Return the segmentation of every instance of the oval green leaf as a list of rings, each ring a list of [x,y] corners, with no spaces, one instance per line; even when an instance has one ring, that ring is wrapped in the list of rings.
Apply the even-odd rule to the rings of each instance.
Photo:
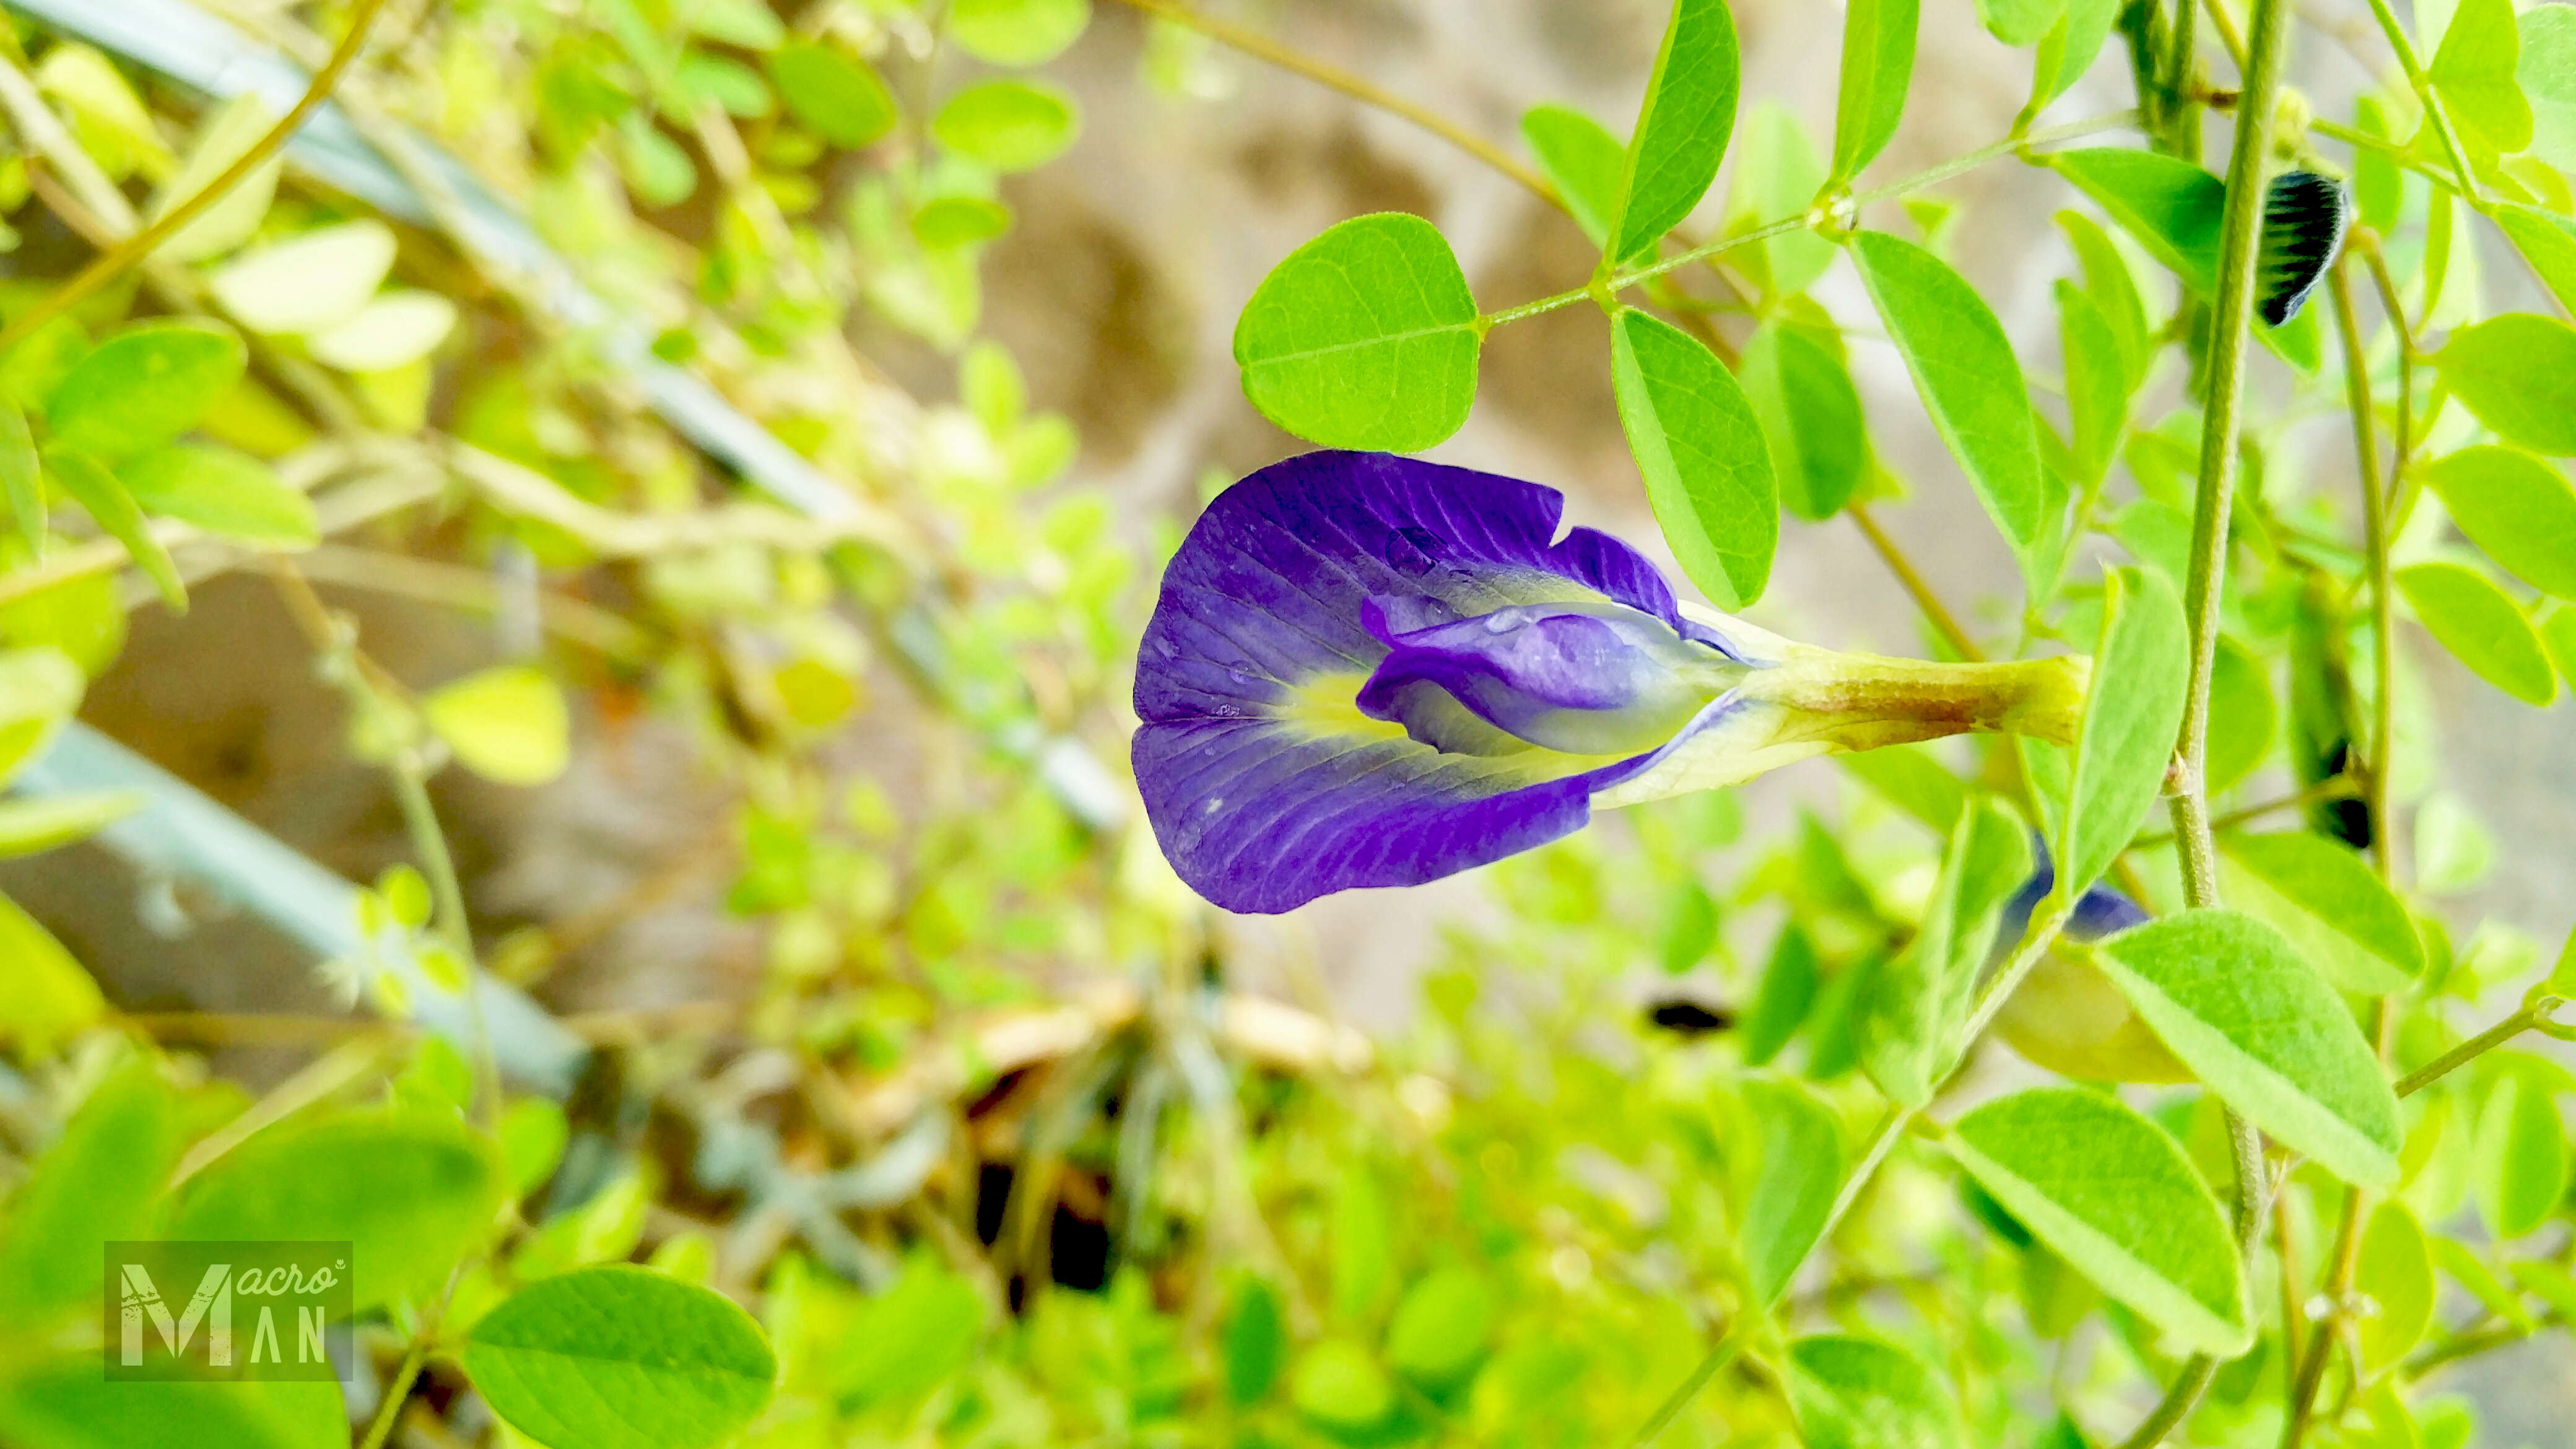
[[[1852,237],[1851,250],[1873,302],[1905,362],[1936,429],[2004,536],[2020,550],[2041,539],[2046,505],[2034,424],[2019,364],[2001,325],[1967,281],[1929,252],[1891,235],[1863,230]]]
[[[1889,1097],[1914,1108],[1926,1105],[1955,1062],[1969,991],[1991,947],[2001,904],[2031,874],[2032,853],[2023,824],[1991,801],[1982,801],[1960,814],[1912,943],[1890,960],[1860,1007],[1855,1029],[1867,1071]]]
[[[1055,58],[1074,42],[1088,25],[1091,13],[1090,0],[952,0],[947,12],[947,33],[965,53],[992,64],[1010,66],[1034,66]]]
[[[2517,79],[2520,45],[2512,0],[2460,0],[2426,74],[2471,152],[2492,155],[2519,152],[2532,142],[2535,118]]]
[[[2160,793],[2180,725],[2189,665],[2182,606],[2171,584],[2157,572],[2135,569],[2106,574],[2103,624],[2075,749],[2068,803],[2055,854],[2060,870],[2058,889],[2071,901],[2098,879],[2129,842]]]
[[[2506,441],[2552,456],[2576,455],[2576,329],[2557,319],[2528,313],[2507,313],[2454,331],[2433,359],[2443,382],[2478,419]]]
[[[219,1159],[188,1182],[174,1211],[170,1236],[183,1239],[253,1239],[351,1241],[352,1276],[356,1310],[434,1292],[453,1264],[489,1229],[502,1189],[501,1172],[492,1154],[449,1114],[370,1111],[266,1129]]]
[[[330,327],[356,314],[383,282],[396,259],[397,241],[389,227],[372,219],[316,228],[244,253],[210,274],[209,287],[227,313],[255,332],[271,334],[304,333]]]
[[[1617,207],[1625,150],[1617,138],[1591,117],[1564,105],[1544,104],[1530,108],[1520,121],[1523,138],[1550,183],[1555,187],[1569,215],[1596,246],[1605,245],[1610,222]]]
[[[1935,1373],[1912,1354],[1882,1341],[1854,1336],[1822,1335],[1798,1339],[1789,1345],[1787,1389],[1800,1434],[1807,1449],[1951,1449],[1964,1441],[1958,1405]]]
[[[1736,376],[1761,425],[1775,471],[1780,502],[1790,513],[1813,522],[1835,517],[1856,490],[1868,463],[1868,445],[1860,395],[1842,359],[1797,326],[1773,319],[1756,329],[1740,353]]]
[[[2239,911],[2202,909],[2155,920],[2102,942],[2094,957],[2157,1036],[2214,1093],[2269,1134],[2357,1186],[2387,1187],[2396,1183],[2401,1136],[2396,1101],[2374,1053],[2339,995],[2278,931]]]
[[[1714,180],[1732,130],[1739,85],[1738,41],[1727,0],[1676,0],[1647,87],[1622,170],[1607,257],[1618,264],[1651,250],[1661,237],[1688,216]]]
[[[546,784],[562,772],[569,757],[569,713],[560,688],[541,669],[516,664],[482,671],[442,686],[422,699],[422,710],[429,725],[471,771],[500,783],[525,787]]]
[[[2067,0],[1977,0],[1976,9],[1981,21],[1990,34],[2006,45],[2018,48],[2036,45],[2060,19]]]
[[[105,1001],[95,981],[43,927],[5,895],[0,895],[0,959],[11,963],[10,991],[0,998],[0,1045],[17,1049],[31,1056],[48,1054],[98,1022],[105,1013]],[[92,1260],[68,1259],[78,1269]],[[96,1283],[85,1271],[77,1274],[86,1283]]]
[[[187,606],[185,587],[165,547],[155,535],[131,495],[103,462],[68,445],[49,445],[42,456],[45,469],[64,493],[89,513],[103,531],[123,545],[136,565],[151,579],[173,613],[185,613]]]
[[[791,116],[824,140],[843,149],[866,146],[890,132],[900,115],[884,83],[867,63],[826,42],[799,40],[783,45],[765,59],[772,81]]]
[[[2158,261],[2176,273],[2190,290],[2206,298],[2215,290],[2225,183],[2201,167],[2171,155],[2127,148],[2103,147],[2064,151],[2049,157],[2049,164],[2098,204]]]
[[[1774,100],[1754,106],[1737,138],[1723,224],[1724,235],[1739,235],[1807,210],[1827,178],[1826,166],[1793,113]],[[1829,268],[1835,253],[1834,244],[1811,229],[1799,228],[1738,247],[1732,255],[1737,267],[1759,287],[1763,296],[1774,301],[1803,292]]]
[[[54,443],[112,462],[166,443],[194,424],[242,377],[247,360],[242,341],[230,331],[209,321],[152,321],[124,328],[82,358],[55,387],[45,407]]]
[[[650,1269],[620,1263],[585,1268],[529,1284],[477,1320],[460,1355],[467,1374],[498,1416],[550,1449],[706,1449],[727,1439],[755,1416],[770,1399],[778,1362],[760,1330],[744,1309],[718,1293]]]
[[[96,1350],[61,1357],[21,1350],[0,1371],[0,1440],[17,1449],[343,1449],[351,1442],[345,1405],[332,1381],[109,1380],[103,1376]]]
[[[2418,619],[2440,644],[2478,675],[2513,697],[2536,706],[2547,706],[2555,696],[2556,680],[2540,638],[2522,608],[2482,573],[2460,564],[2436,562],[2414,565],[2396,572],[2396,582]]]
[[[2222,636],[2213,666],[2205,788],[2213,796],[2241,782],[2266,760],[2278,731],[2278,708],[2264,661],[2248,647],[2229,636]]]
[[[1275,266],[1246,303],[1234,333],[1233,348],[1247,398],[1278,427],[1323,446],[1404,452],[1429,448],[1454,433],[1467,416],[1476,386],[1480,319],[1464,275],[1446,241],[1429,221],[1404,213],[1381,213],[1343,221],[1307,242]]]
[[[1900,122],[1914,64],[1918,24],[1918,0],[1851,0],[1845,12],[1833,158],[1829,178],[1834,185],[1848,182],[1886,147]]]
[[[1080,130],[1079,110],[1072,96],[1056,86],[1002,79],[971,86],[951,97],[932,120],[932,133],[943,147],[1004,173],[1031,170],[1055,158],[1073,143]]]
[[[2107,316],[2093,297],[2070,281],[2060,280],[2055,287],[2069,416],[2070,450],[2076,472],[2070,481],[2086,492],[2099,487],[2115,455],[2126,423],[2131,387],[2131,374],[2119,340]]]
[[[1754,997],[1741,1023],[1741,1049],[1747,1066],[1759,1067],[1771,1061],[1805,1022],[1817,996],[1821,982],[1820,962],[1812,938],[1793,920],[1783,926]],[[1844,758],[1863,758],[1867,755],[1852,755]]]
[[[100,1082],[14,1190],[7,1232],[0,1235],[0,1316],[33,1329],[51,1323],[57,1313],[95,1305],[105,1242],[146,1237],[181,1143],[178,1101],[151,1062],[138,1058]],[[12,996],[20,991],[21,961],[9,956]],[[12,1011],[14,1004],[0,1007],[0,1020]],[[16,910],[0,900],[0,914]]]
[[[2537,208],[2501,201],[2490,214],[2562,307],[2576,306],[2576,223]]]
[[[213,445],[178,444],[134,458],[117,469],[117,477],[146,513],[178,519],[215,534],[248,542],[286,548],[310,547],[319,538],[313,503],[303,494],[287,486],[267,463],[232,449]]]
[[[38,455],[26,417],[15,403],[0,397],[0,506],[7,507],[18,537],[24,542],[31,557],[41,557],[46,537],[48,518]]]
[[[1674,326],[1634,309],[1624,309],[1613,322],[1614,387],[1620,416],[1655,516],[1685,573],[1719,609],[1738,609],[1760,598],[1770,569],[1778,534],[1778,493],[1761,424],[1739,383],[1707,347]]]
[[[1473,1374],[1489,1343],[1499,1305],[1498,1296],[1483,1274],[1464,1267],[1448,1267],[1426,1274],[1407,1290],[1389,1321],[1385,1351],[1389,1366],[1410,1381],[1436,1393],[1457,1387]]]
[[[2363,1366],[2373,1370],[2400,1361],[2420,1340],[2430,1324],[2439,1292],[2429,1243],[2413,1214],[2402,1202],[2391,1200],[2376,1205],[2358,1245],[2354,1287],[2370,1299],[2375,1311],[2361,1315],[2356,1322]]]
[[[2374,995],[2403,990],[2424,967],[2423,948],[2406,907],[2367,864],[2346,846],[2312,833],[2290,832],[2258,835],[2231,834],[2221,839],[2228,899],[2283,934],[2298,953],[2343,989]]]
[[[1958,1120],[1949,1147],[1978,1182],[2047,1245],[2107,1293],[2195,1350],[2233,1356],[2253,1341],[2238,1262],[2225,1216],[2182,1150],[2162,1129],[2110,1097],[2074,1087],[2023,1091],[1987,1103]]]
[[[1741,1250],[1756,1302],[1768,1307],[1779,1299],[1822,1233],[1844,1176],[1845,1149],[1840,1125],[1834,1115],[1804,1090],[1792,1084],[1757,1078],[1744,1082],[1744,1101],[1760,1132],[1760,1161],[1742,1211]]]
[[[2576,600],[2576,489],[2551,465],[2526,453],[2505,447],[2481,446],[2460,450],[2432,464],[2425,475],[2460,529],[2500,565],[2533,586],[2562,599]]]
[[[2568,1172],[2566,1129],[2542,1073],[2531,1071],[2501,1075],[2479,1115],[2474,1143],[2472,1184],[2481,1217],[2498,1242],[2520,1238],[2546,1223],[2566,1192]]]

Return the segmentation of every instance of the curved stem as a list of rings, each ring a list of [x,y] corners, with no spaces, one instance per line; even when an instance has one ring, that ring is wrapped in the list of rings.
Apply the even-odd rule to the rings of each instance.
[[[1937,633],[1963,661],[1978,662],[1985,656],[1896,542],[1882,529],[1866,506],[1857,500],[1848,504],[1845,511]]]
[[[1458,126],[1438,114],[1383,89],[1358,76],[1316,60],[1259,33],[1204,14],[1174,0],[1120,0],[1135,10],[1191,30],[1227,47],[1313,81],[1360,102],[1402,118],[1489,165],[1554,207],[1563,203],[1545,177],[1498,146]]]
[[[324,101],[363,48],[367,34],[387,0],[360,0],[345,35],[293,108],[215,179],[99,257],[0,331],[0,353],[32,334],[37,328],[93,294],[141,262],[162,243],[217,202],[284,145]]]
[[[2431,124],[2456,177],[2456,190],[2474,209],[2485,211],[2463,149],[2444,104],[2429,80],[2411,43],[2386,0],[2369,0],[2372,13]]]
[[[2368,365],[2349,286],[2348,260],[2335,265],[2329,276],[2330,295],[2346,362],[2347,401],[2355,432],[2356,456],[2372,607],[2373,649],[2376,683],[2365,798],[2371,823],[2373,860],[2383,881],[2394,881],[2394,831],[2390,800],[2394,736],[2394,608],[2385,494],[2380,477]]]

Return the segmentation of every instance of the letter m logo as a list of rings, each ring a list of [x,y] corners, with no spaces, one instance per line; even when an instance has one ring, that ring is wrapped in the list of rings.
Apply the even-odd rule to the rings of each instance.
[[[140,1366],[144,1351],[143,1327],[147,1317],[169,1355],[183,1355],[201,1322],[207,1329],[207,1362],[214,1367],[232,1367],[232,1294],[229,1263],[209,1264],[187,1305],[175,1322],[144,1263],[129,1262],[122,1264],[120,1304],[120,1359],[123,1366]]]

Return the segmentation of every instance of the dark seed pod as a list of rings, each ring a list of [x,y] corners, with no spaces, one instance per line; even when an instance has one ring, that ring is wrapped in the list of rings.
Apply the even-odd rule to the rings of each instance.
[[[2349,189],[2343,181],[2302,170],[2277,175],[2268,186],[2258,262],[2258,313],[2268,326],[2279,327],[2294,319],[2338,255],[2352,215]]]

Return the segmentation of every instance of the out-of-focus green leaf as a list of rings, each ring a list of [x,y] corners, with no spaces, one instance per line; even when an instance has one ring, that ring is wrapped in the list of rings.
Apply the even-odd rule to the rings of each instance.
[[[2534,706],[2547,706],[2556,694],[2556,679],[2537,633],[2521,608],[2482,573],[2460,564],[2436,562],[2413,565],[2396,573],[2396,582],[2419,620],[2446,649],[2478,675],[2510,695]]]
[[[1771,1061],[1805,1021],[1820,989],[1820,970],[1815,944],[1793,919],[1782,927],[1752,1003],[1740,1023],[1740,1041],[1746,1065],[1758,1067]]]
[[[2033,863],[2025,826],[1991,802],[1980,802],[1961,813],[1912,944],[1889,962],[1862,1008],[1854,1028],[1866,1070],[1891,1100],[1917,1107],[1927,1103],[1953,1063],[1969,994],[1992,942],[2002,901],[2028,877]]]
[[[2096,949],[2095,957],[2150,1028],[2213,1092],[2272,1136],[2311,1157],[2349,1183],[2375,1188],[2394,1185],[2401,1139],[2396,1102],[2373,1052],[2340,997],[2277,931],[2239,912],[2202,909],[2162,918],[2114,936]]]
[[[1778,533],[1778,491],[1761,425],[1742,387],[1708,348],[1675,327],[1634,309],[1623,309],[1613,322],[1613,374],[1619,413],[1658,523],[1690,580],[1720,609],[1738,609],[1759,599],[1768,577]]]
[[[387,372],[426,357],[454,330],[458,314],[454,303],[434,292],[399,288],[376,297],[344,321],[312,335],[309,343],[316,360],[350,372]]]
[[[1737,138],[1723,227],[1727,235],[1739,234],[1806,211],[1826,179],[1826,166],[1794,116],[1776,101],[1766,101],[1752,108]],[[1812,230],[1800,228],[1738,248],[1732,255],[1737,265],[1771,300],[1802,292],[1819,278],[1834,260],[1834,245]]]
[[[78,362],[54,389],[45,407],[53,443],[110,463],[167,442],[197,422],[244,374],[247,354],[239,338],[222,326],[193,319],[137,323],[112,335]]]
[[[1726,0],[1676,0],[1650,76],[1625,160],[1606,255],[1615,264],[1643,255],[1691,212],[1715,178],[1732,130],[1738,93],[1740,57],[1734,23]]]
[[[84,792],[0,801],[0,859],[26,855],[53,849],[85,838],[142,807],[144,797],[130,790]]]
[[[2423,968],[2422,946],[2404,904],[2349,848],[2319,835],[2297,832],[2259,835],[2228,834],[2221,842],[2229,899],[2285,935],[2304,958],[2345,990],[2377,995],[2402,990]]]
[[[2212,672],[2210,717],[2205,768],[2207,791],[2214,795],[2234,786],[2253,772],[2268,755],[2278,730],[2278,708],[2263,659],[2232,637],[2222,636]]]
[[[2473,1187],[2481,1218],[2498,1242],[2520,1238],[2546,1223],[2566,1192],[2568,1172],[2566,1129],[2543,1076],[2537,1071],[2503,1073],[2479,1114],[2474,1146]]]
[[[2078,475],[2073,481],[2082,490],[2098,487],[2117,451],[2129,404],[2130,372],[2118,336],[2091,295],[2063,279],[2055,286],[2071,433],[2070,444]]]
[[[2417,811],[2414,841],[2415,885],[2422,892],[2441,894],[2469,889],[2482,881],[2493,866],[2495,840],[2475,814],[2454,794],[2444,790],[2427,798]]]
[[[173,613],[185,613],[187,602],[184,584],[164,546],[153,533],[132,497],[109,469],[97,459],[70,446],[49,446],[42,455],[46,471],[61,489],[92,516],[103,531],[124,545],[134,562],[150,577]]]
[[[2541,460],[2509,448],[2484,446],[2463,449],[2435,462],[2426,471],[2426,479],[2442,499],[2454,522],[2492,559],[2528,583],[2562,599],[2576,600],[2576,490],[2557,470]]]
[[[1000,237],[1008,230],[1013,219],[1010,209],[1001,203],[976,197],[955,196],[938,198],[924,204],[912,215],[911,228],[915,238],[925,247],[939,249],[973,245]]]
[[[1499,1304],[1493,1288],[1482,1274],[1464,1267],[1449,1267],[1426,1274],[1406,1291],[1389,1322],[1385,1347],[1388,1365],[1404,1378],[1435,1392],[1454,1388],[1472,1375],[1489,1345]]]
[[[0,397],[0,504],[7,506],[15,528],[31,555],[40,555],[46,539],[48,518],[38,453],[24,413],[12,402]]]
[[[831,145],[853,150],[870,144],[889,132],[899,118],[899,110],[882,80],[866,62],[823,40],[799,40],[783,45],[766,58],[771,78],[791,116]]]
[[[2366,146],[2355,148],[2352,182],[2357,221],[2384,235],[2396,226],[2403,203],[2404,172],[2393,156]],[[2356,103],[2355,129],[2379,140],[2394,141],[2385,103],[2376,97],[2363,95]]]
[[[2150,337],[2146,307],[2128,261],[2107,231],[2087,214],[2064,209],[2055,218],[2075,252],[2083,275],[2083,286],[2117,341],[2126,371],[2124,395],[2132,395],[2144,381],[2154,359],[2154,342]]]
[[[1348,1339],[1335,1337],[1315,1342],[1300,1355],[1291,1372],[1290,1398],[1302,1414],[1326,1428],[1350,1435],[1363,1434],[1384,1423],[1395,1411],[1395,1386],[1386,1371],[1366,1349]]]
[[[264,136],[278,118],[263,97],[247,90],[213,111],[201,125],[177,173],[159,189],[146,221],[157,221],[174,206],[204,190]],[[218,200],[154,248],[154,256],[172,261],[196,261],[225,253],[253,236],[271,205],[284,156],[274,154],[256,166]]]
[[[559,686],[541,670],[523,665],[487,669],[441,687],[423,698],[422,709],[428,724],[470,770],[501,783],[529,787],[551,782],[566,767],[570,744],[569,713]]]
[[[104,1243],[149,1236],[162,1190],[181,1148],[177,1101],[151,1061],[136,1057],[96,1086],[13,1195],[6,1233],[0,1233],[0,1309],[13,1324],[38,1329],[78,1309],[95,1313]],[[65,1022],[59,1017],[31,1031],[22,1019],[21,976],[36,990],[38,1013],[43,1013],[48,963],[39,960],[24,969],[9,937],[22,927],[8,923],[18,909],[0,896],[0,971],[9,979],[9,990],[0,994],[0,1038],[40,1052],[50,1050]],[[90,1019],[98,1012],[98,995],[75,965],[67,968],[80,982]]]
[[[2104,620],[2074,756],[2068,810],[2055,850],[2060,889],[2070,901],[2093,883],[2127,845],[2160,792],[2180,724],[2189,664],[2181,603],[2169,583],[2155,573],[2134,570],[2106,575]]]
[[[2460,0],[2426,74],[2470,148],[2490,154],[2518,152],[2531,143],[2535,119],[2517,80],[2520,46],[2512,0]]]
[[[994,65],[1031,66],[1051,60],[1072,44],[1090,23],[1090,0],[954,0],[947,12],[947,35],[969,54]]]
[[[96,1350],[56,1359],[32,1354],[0,1371],[0,1437],[17,1449],[339,1449],[349,1442],[347,1411],[335,1383],[189,1380],[113,1381],[103,1378]]]
[[[975,84],[951,97],[932,119],[932,133],[943,147],[1002,172],[1021,172],[1046,164],[1072,145],[1080,131],[1080,114],[1074,98],[1060,88],[1031,81],[999,80]]]
[[[2019,364],[1999,322],[1967,281],[1929,252],[1891,235],[1865,231],[1854,234],[1850,248],[1872,299],[1907,366],[1936,429],[2004,536],[2019,550],[2041,539],[2046,505],[2034,424]]]
[[[106,1006],[94,980],[44,928],[4,895],[0,895],[0,994],[0,1043],[34,1054],[47,1054],[100,1019]],[[95,1257],[83,1266],[95,1269]]]
[[[1834,1115],[1799,1086],[1755,1077],[1744,1083],[1745,1102],[1761,1133],[1760,1161],[1744,1206],[1740,1242],[1755,1301],[1767,1307],[1778,1300],[1821,1235],[1844,1174],[1845,1152],[1840,1126]]]
[[[1953,1152],[1988,1192],[2088,1279],[2177,1339],[2200,1350],[2229,1356],[2242,1351],[2253,1338],[2242,1280],[2226,1218],[2187,1157],[2166,1132],[2112,1098],[2076,1087],[2028,1090],[1993,1100],[1961,1118],[1948,1139]]]
[[[2364,1369],[2374,1370],[2400,1361],[2421,1339],[2430,1324],[2436,1304],[2437,1289],[2430,1247],[2413,1214],[2400,1202],[2392,1200],[2376,1205],[2360,1240],[2355,1267],[2354,1287],[2369,1298],[2377,1311],[2361,1316],[2356,1323]]]
[[[1557,190],[1572,218],[1596,246],[1605,245],[1610,222],[1616,209],[1626,148],[1601,124],[1581,112],[1562,105],[1544,104],[1530,108],[1521,119],[1521,134],[1544,175]]]
[[[1958,776],[1919,746],[1893,746],[1836,756],[1842,768],[1947,839],[1967,803],[1967,788]]]
[[[1346,1172],[1332,1197],[1330,1229],[1330,1298],[1334,1314],[1345,1322],[1369,1319],[1382,1312],[1393,1288],[1394,1223],[1386,1196],[1374,1177],[1363,1169]]]
[[[1803,1443],[1810,1449],[1954,1449],[1964,1442],[1959,1409],[1940,1379],[1915,1356],[1880,1340],[1840,1335],[1803,1337],[1789,1344],[1787,1390]]]
[[[2018,48],[2036,45],[2062,17],[2068,0],[1977,0],[1977,13],[1986,30],[2004,44]]]
[[[354,317],[387,277],[396,255],[396,241],[389,227],[369,218],[315,229],[244,253],[213,272],[208,280],[216,299],[230,315],[255,332],[279,334],[315,332]]]
[[[713,1449],[750,1421],[770,1399],[778,1361],[751,1317],[725,1296],[645,1267],[617,1264],[587,1267],[526,1285],[475,1322],[459,1356],[470,1379],[496,1415],[529,1437],[557,1449]]]
[[[2576,454],[2576,329],[2557,319],[2528,313],[2507,313],[2455,330],[2433,359],[2443,382],[2476,417],[2505,440],[2553,457]]]
[[[1850,181],[1889,144],[1900,121],[1914,65],[1918,22],[1918,0],[1852,0],[1845,11],[1831,178],[1836,184]]]
[[[1246,395],[1265,416],[1289,432],[1329,447],[1418,452],[1445,439],[1465,421],[1476,388],[1480,316],[1449,243],[1426,219],[1402,213],[1380,213],[1344,221],[1307,242],[1277,264],[1245,304],[1232,341]]]
[[[269,464],[231,449],[213,445],[177,444],[135,457],[117,469],[117,478],[146,513],[178,519],[218,535],[283,548],[309,547],[319,540],[318,525],[310,499],[283,483]]]
[[[1868,443],[1859,393],[1843,361],[1795,325],[1772,320],[1757,328],[1742,349],[1735,374],[1761,426],[1775,470],[1781,505],[1794,515],[1821,522],[1836,515],[1855,491],[1868,465]]]
[[[2576,296],[2576,223],[2537,208],[2500,201],[2490,214],[2562,307],[2568,307]]]
[[[2517,17],[2520,53],[2514,74],[2533,115],[2532,151],[2552,166],[2563,171],[2576,166],[2576,13],[2556,6],[2536,6]]]
[[[1221,1352],[1228,1398],[1237,1406],[1253,1403],[1267,1394],[1285,1364],[1290,1341],[1283,1307],[1277,1290],[1259,1279],[1246,1278],[1239,1286],[1221,1334]]]

